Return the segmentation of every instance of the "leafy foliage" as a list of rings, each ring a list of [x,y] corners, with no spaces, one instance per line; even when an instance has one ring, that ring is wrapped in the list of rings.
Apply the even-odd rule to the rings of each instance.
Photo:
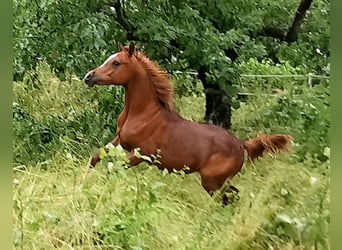
[[[114,50],[116,50],[116,43],[113,37],[119,38],[121,33],[114,33],[119,28],[109,21],[108,15],[96,11],[98,4],[104,4],[104,2],[98,1],[81,1],[65,0],[61,2],[57,1],[52,1],[43,0],[39,1],[14,1],[14,37],[13,41],[14,47],[14,79],[21,80],[26,72],[35,68],[38,63],[42,59],[50,64],[59,77],[63,79],[68,72],[74,72],[79,76],[84,75],[87,69],[92,67],[99,62],[95,58],[104,58]],[[71,11],[76,9],[79,11]]]
[[[247,1],[241,0],[227,1],[217,0],[208,2],[198,1],[134,1],[82,1],[64,0],[60,2],[43,0],[39,1],[14,1],[14,65],[15,79],[21,79],[25,71],[33,69],[37,63],[37,58],[43,58],[63,77],[68,70],[80,75],[96,65],[116,48],[116,41],[126,42],[127,33],[133,33],[129,39],[140,42],[147,55],[156,60],[169,70],[198,70],[206,67],[208,79],[225,90],[225,85],[229,85],[236,80],[235,70],[240,66],[233,61],[242,62],[251,58],[276,60],[280,62],[302,67],[305,72],[321,73],[329,65],[329,5],[325,0],[315,1],[304,25],[299,42],[288,44],[262,35],[263,28],[272,25],[280,28],[289,26],[299,2],[295,0],[280,3],[272,1]],[[226,95],[235,96],[227,88]],[[75,8],[79,11],[69,11]],[[117,13],[121,11],[122,17]]]
[[[252,137],[259,133],[287,133],[293,135],[295,142],[296,159],[302,161],[313,158],[323,162],[329,160],[329,150],[330,144],[329,140],[330,118],[330,86],[326,79],[321,79],[320,84],[317,84],[312,87],[308,87],[308,79],[302,75],[297,78],[278,78],[274,77],[270,78],[242,78],[241,81],[243,91],[256,94],[248,97],[248,103],[242,106],[239,112],[241,116],[234,120],[234,127],[243,139],[245,136]],[[301,71],[288,65],[277,66],[266,63],[258,63],[254,60],[252,60],[241,67],[245,74],[257,75],[261,71],[279,75],[294,74]]]
[[[307,17],[307,21],[301,26],[301,35],[297,43],[287,44],[282,44],[279,48],[278,56],[282,63],[287,62],[291,63],[292,66],[300,67],[307,73],[312,73],[329,75],[330,71],[329,65],[330,51],[330,47],[329,43],[330,37],[329,1],[313,1],[313,5]]]
[[[14,159],[15,165],[22,164],[35,163],[49,159],[57,152],[62,151],[78,151],[90,153],[91,150],[102,145],[111,140],[116,130],[116,120],[118,115],[122,108],[122,91],[118,88],[109,89],[105,88],[93,90],[88,90],[85,85],[76,78],[62,82],[54,75],[45,63],[40,63],[35,71],[28,73],[22,82],[14,83],[13,121],[14,137]],[[98,136],[103,134],[102,138]]]

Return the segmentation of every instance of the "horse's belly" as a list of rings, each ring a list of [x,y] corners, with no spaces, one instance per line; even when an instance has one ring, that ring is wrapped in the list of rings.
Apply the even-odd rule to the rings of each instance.
[[[193,144],[190,140],[182,140],[185,138],[179,137],[175,138],[171,138],[165,146],[161,148],[161,159],[162,167],[169,169],[174,169],[179,170],[188,167],[190,168],[190,172],[196,171],[204,164],[205,164],[208,157],[211,153],[210,147],[206,141],[202,138],[200,139],[201,143],[197,143]]]

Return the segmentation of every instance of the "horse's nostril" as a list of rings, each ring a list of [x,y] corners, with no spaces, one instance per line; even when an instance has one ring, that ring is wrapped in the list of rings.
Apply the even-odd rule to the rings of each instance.
[[[85,76],[83,80],[84,81],[87,83],[88,82],[92,79],[94,75],[93,72],[88,72]]]
[[[93,71],[89,72],[84,76],[83,81],[90,87],[94,86],[95,82],[93,81],[95,80],[94,77],[95,79],[94,75],[95,75]]]
[[[93,74],[89,72],[89,73],[86,74],[85,79],[87,81],[88,81],[92,78]]]

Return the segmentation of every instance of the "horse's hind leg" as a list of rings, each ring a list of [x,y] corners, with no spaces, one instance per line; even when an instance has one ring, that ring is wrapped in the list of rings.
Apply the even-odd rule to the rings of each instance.
[[[223,206],[229,205],[228,204],[228,203],[232,203],[234,199],[235,200],[239,200],[239,189],[229,183],[229,181],[227,181],[225,185],[221,188],[222,202]]]
[[[214,191],[221,189],[226,180],[232,178],[241,168],[243,160],[238,161],[234,158],[228,157],[221,155],[216,154],[211,157],[206,165],[200,169],[201,181],[203,187],[209,194]],[[228,198],[226,195],[222,195],[222,201],[223,205],[228,205]],[[238,189],[231,185],[233,191],[238,191]]]
[[[223,185],[225,181],[224,179],[222,183],[222,181],[214,178],[210,178],[205,176],[201,176],[201,179],[202,185],[207,192],[212,197],[216,197],[216,195],[214,196],[214,192],[216,191],[220,192],[217,195],[219,195],[221,197],[222,205],[224,206],[228,205],[229,201],[229,198],[227,192],[228,191],[226,187],[223,186]]]
[[[239,189],[232,185],[229,185],[229,187],[233,192],[238,193],[240,192]]]

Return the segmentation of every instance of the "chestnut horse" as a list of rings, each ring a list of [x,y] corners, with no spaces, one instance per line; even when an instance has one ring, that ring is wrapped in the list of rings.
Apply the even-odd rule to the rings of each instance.
[[[134,156],[134,149],[139,147],[143,155],[155,155],[159,152],[161,165],[157,166],[161,169],[180,170],[187,166],[189,172],[199,172],[202,186],[208,193],[220,189],[226,180],[230,180],[233,176],[239,172],[244,162],[245,149],[251,162],[267,152],[272,154],[288,150],[292,140],[292,136],[283,134],[271,135],[262,135],[252,140],[243,141],[237,138],[224,129],[213,125],[206,125],[185,120],[174,110],[173,95],[173,89],[168,74],[149,59],[142,53],[136,50],[134,45],[124,47],[120,45],[120,51],[112,55],[100,66],[88,72],[83,79],[90,88],[95,85],[122,85],[125,89],[125,103],[123,112],[118,116],[117,135],[112,142],[113,145],[120,145],[127,151],[131,166],[137,165],[143,160]],[[90,166],[94,167],[100,160],[99,151],[92,158]]]

